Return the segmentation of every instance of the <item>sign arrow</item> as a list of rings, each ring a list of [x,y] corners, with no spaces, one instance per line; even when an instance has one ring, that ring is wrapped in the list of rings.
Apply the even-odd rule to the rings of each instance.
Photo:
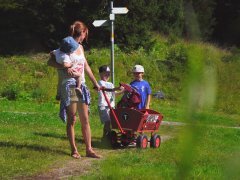
[[[128,13],[128,9],[125,7],[121,7],[115,8],[115,6],[112,10],[112,13],[115,14],[127,14]]]
[[[95,20],[93,23],[94,26],[97,27],[104,26],[108,26],[109,25],[108,20]]]

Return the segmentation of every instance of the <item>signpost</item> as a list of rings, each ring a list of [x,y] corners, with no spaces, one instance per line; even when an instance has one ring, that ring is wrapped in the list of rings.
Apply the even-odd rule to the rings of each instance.
[[[109,16],[109,20],[95,20],[93,23],[94,26],[96,27],[107,26],[111,25],[111,32],[110,36],[111,46],[111,78],[113,85],[115,81],[114,78],[114,26],[115,14],[124,14],[128,13],[128,9],[125,7],[113,7],[113,1],[111,1],[111,8],[110,6],[111,11]]]
[[[126,7],[122,7],[116,8],[113,7],[112,12],[110,13],[117,14],[127,14],[128,13],[128,9]]]
[[[95,27],[108,26],[109,24],[110,23],[106,20],[95,20],[93,23],[93,24]]]

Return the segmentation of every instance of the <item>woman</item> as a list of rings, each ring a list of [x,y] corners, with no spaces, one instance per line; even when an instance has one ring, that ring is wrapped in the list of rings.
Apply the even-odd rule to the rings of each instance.
[[[88,36],[88,29],[84,23],[79,21],[75,21],[70,27],[70,34],[80,45],[74,52],[69,55],[71,59],[77,60],[80,66],[82,66],[81,81],[81,86],[82,94],[78,96],[75,91],[76,83],[74,71],[74,69],[70,68],[67,69],[67,72],[70,77],[65,78],[62,83],[61,90],[61,102],[65,102],[67,113],[67,134],[71,148],[71,156],[77,159],[81,157],[78,152],[75,140],[75,132],[74,128],[76,121],[76,114],[78,113],[81,124],[83,138],[86,145],[86,157],[99,158],[101,157],[95,153],[92,148],[91,143],[91,131],[90,129],[88,108],[90,101],[90,94],[88,89],[85,83],[85,72],[86,72],[93,84],[96,90],[101,90],[84,55],[84,50],[81,44]],[[51,62],[49,65],[59,68],[59,64]]]

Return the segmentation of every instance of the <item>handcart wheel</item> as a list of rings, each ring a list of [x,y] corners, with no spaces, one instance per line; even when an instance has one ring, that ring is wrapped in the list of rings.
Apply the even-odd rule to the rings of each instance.
[[[147,148],[148,143],[148,139],[146,135],[139,135],[137,138],[136,142],[136,146],[139,148],[145,149],[146,148]]]
[[[110,136],[110,141],[113,148],[115,148],[119,146],[119,143],[117,141],[117,133],[116,132],[112,130]]]
[[[150,143],[150,147],[155,148],[161,147],[160,146],[161,142],[161,138],[160,135],[156,134],[154,134],[151,138]]]

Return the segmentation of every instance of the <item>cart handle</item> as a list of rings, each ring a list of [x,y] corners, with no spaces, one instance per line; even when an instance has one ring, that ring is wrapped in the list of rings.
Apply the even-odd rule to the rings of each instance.
[[[132,89],[130,85],[128,84],[123,83],[119,83],[120,86],[124,87],[124,89],[125,91],[132,92]]]
[[[112,92],[116,90],[110,88],[106,88],[102,86],[101,88],[100,86],[100,90],[105,91]]]

